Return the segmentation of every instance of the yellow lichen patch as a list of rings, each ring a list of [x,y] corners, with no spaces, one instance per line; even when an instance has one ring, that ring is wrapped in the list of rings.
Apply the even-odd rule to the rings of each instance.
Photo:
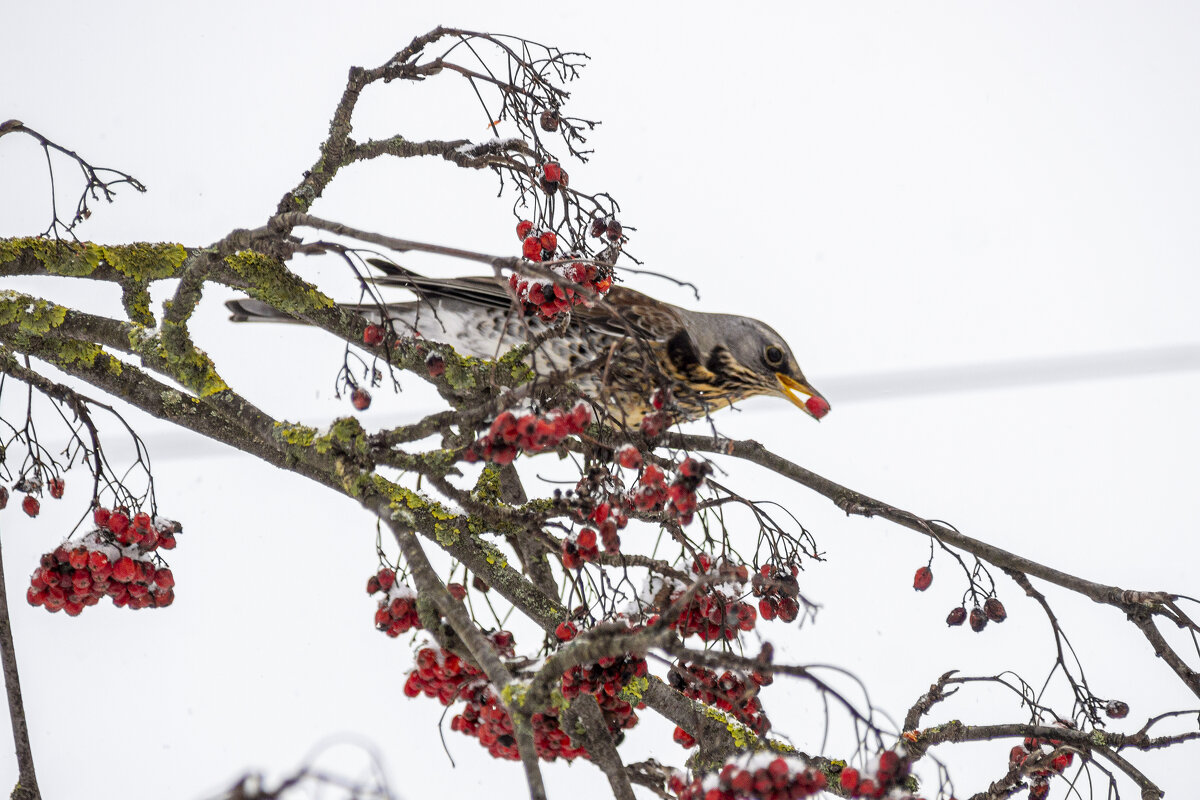
[[[140,283],[166,278],[175,274],[187,258],[187,251],[182,245],[169,243],[138,243],[124,246],[106,246],[102,248],[103,259],[119,273]]]
[[[216,371],[215,366],[206,353],[193,345],[184,325],[163,321],[159,354],[169,366],[172,376],[199,397],[207,397],[222,391],[228,390],[228,386]]]
[[[225,262],[230,268],[250,284],[249,294],[288,314],[299,316],[316,309],[333,307],[335,302],[311,284],[301,279],[276,260],[251,250],[243,250],[225,258]]]
[[[288,444],[307,447],[312,445],[317,436],[317,429],[309,426],[295,425],[277,421],[274,425],[274,434],[276,438]]]
[[[41,335],[62,324],[66,314],[66,308],[42,299],[8,290],[0,291],[0,325],[17,324],[20,332]]]
[[[623,700],[631,705],[635,706],[642,701],[645,692],[649,687],[649,680],[644,677],[634,677],[626,684],[621,689],[618,696]]]

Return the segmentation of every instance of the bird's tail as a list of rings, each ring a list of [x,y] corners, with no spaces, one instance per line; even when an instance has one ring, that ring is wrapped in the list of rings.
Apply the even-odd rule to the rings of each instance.
[[[225,305],[231,313],[230,320],[237,322],[284,322],[299,323],[303,322],[262,301],[247,298],[227,301]]]

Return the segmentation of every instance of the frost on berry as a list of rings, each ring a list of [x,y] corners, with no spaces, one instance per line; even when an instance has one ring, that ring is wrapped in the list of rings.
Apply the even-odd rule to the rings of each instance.
[[[1119,700],[1111,700],[1106,703],[1105,708],[1105,712],[1110,718],[1117,719],[1124,719],[1129,713],[1130,709],[1128,704]]]

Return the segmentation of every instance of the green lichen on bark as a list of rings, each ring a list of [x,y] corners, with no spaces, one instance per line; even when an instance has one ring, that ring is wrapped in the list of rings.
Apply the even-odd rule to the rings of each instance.
[[[225,258],[225,263],[250,285],[246,290],[251,296],[268,303],[279,310],[294,316],[301,316],[314,310],[333,307],[335,302],[311,284],[301,279],[276,260],[268,256],[249,250],[242,250]]]
[[[21,332],[36,335],[43,335],[62,324],[66,314],[66,308],[42,299],[4,289],[0,294],[0,326],[16,324]]]
[[[276,421],[274,425],[274,434],[277,439],[287,444],[302,447],[311,447],[316,439],[318,432],[315,427],[296,425]]]
[[[106,246],[102,248],[104,261],[111,265],[113,269],[135,282],[143,284],[170,277],[176,274],[187,258],[188,252],[182,245],[170,243],[139,243],[123,246]]]
[[[199,397],[207,397],[230,388],[216,371],[215,366],[205,352],[194,346],[184,325],[163,321],[158,354],[166,361],[171,375],[183,385]]]
[[[128,318],[134,323],[144,326],[154,326],[156,321],[150,309],[150,295],[148,282],[141,282],[131,279],[123,279],[120,283],[122,290],[122,304]]]
[[[38,237],[19,237],[0,240],[0,264],[16,260],[24,253],[28,253],[45,266],[49,274],[71,277],[84,277],[91,274],[104,260],[104,248],[87,242],[69,242]]]

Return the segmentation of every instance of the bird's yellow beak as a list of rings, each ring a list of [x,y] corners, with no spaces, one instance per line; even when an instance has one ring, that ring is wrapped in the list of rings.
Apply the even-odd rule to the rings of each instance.
[[[783,395],[810,416],[818,420],[827,414],[830,408],[828,403],[818,391],[782,372],[775,372],[776,377]]]

